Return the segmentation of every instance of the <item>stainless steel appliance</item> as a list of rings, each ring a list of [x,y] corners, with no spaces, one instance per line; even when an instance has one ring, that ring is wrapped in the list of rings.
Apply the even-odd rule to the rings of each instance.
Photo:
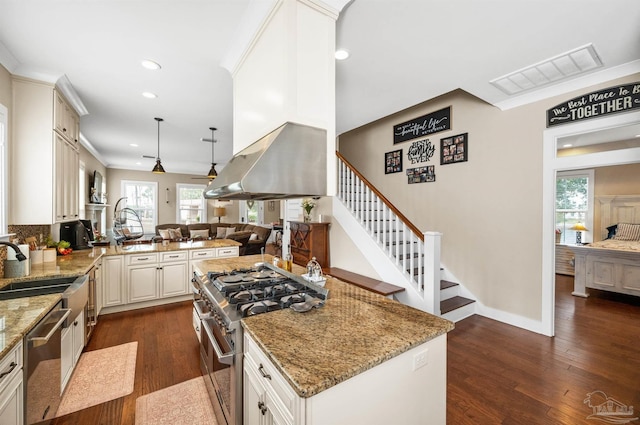
[[[29,425],[37,423],[48,423],[54,416],[58,408],[61,398],[61,327],[71,314],[72,310],[62,308],[62,302],[59,302],[25,337],[24,365],[26,382],[25,389],[25,423]]]
[[[245,317],[291,307],[297,310],[314,307],[321,307],[328,297],[328,290],[308,283],[302,278],[269,264],[264,264],[258,268],[223,271],[210,271],[206,275],[194,273],[194,316],[200,319],[200,339],[201,369],[219,425],[242,425],[242,380],[243,333],[240,320]]]

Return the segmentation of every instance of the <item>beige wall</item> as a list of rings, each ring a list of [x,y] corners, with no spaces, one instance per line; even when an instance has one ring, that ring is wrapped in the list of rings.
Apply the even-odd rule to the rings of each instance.
[[[10,110],[12,101],[11,90],[11,74],[0,64],[0,103],[6,107]]]
[[[339,151],[421,230],[442,232],[442,263],[487,307],[536,320],[541,320],[542,208],[542,152],[546,110],[566,100],[597,89],[638,80],[636,75],[517,108],[502,111],[460,90],[452,92],[341,135],[339,139]],[[452,129],[427,137],[436,146],[435,155],[429,162],[414,165],[435,165],[436,183],[407,184],[406,169],[414,167],[407,162],[407,150],[413,141],[393,145],[392,126],[448,106],[452,106]],[[469,162],[440,166],[440,139],[468,132]],[[384,153],[401,148],[403,152],[403,173],[384,175]],[[332,240],[332,244],[348,242],[343,240]]]
[[[108,200],[107,215],[107,229],[111,229],[114,210],[116,202],[122,197],[121,190],[121,180],[128,180],[154,182],[158,182],[158,224],[176,222],[176,184],[180,183],[187,184],[199,184],[206,185],[208,180],[200,180],[192,179],[192,177],[200,177],[195,175],[169,173],[161,174],[154,174],[149,171],[139,171],[108,168],[106,174]],[[217,222],[217,218],[213,218],[213,202],[208,202],[207,222]],[[167,202],[167,188],[169,189],[168,204]],[[122,209],[122,204],[118,206]]]

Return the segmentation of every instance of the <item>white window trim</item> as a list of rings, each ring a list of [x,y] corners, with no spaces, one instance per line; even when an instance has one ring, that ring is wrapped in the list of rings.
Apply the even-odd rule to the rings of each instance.
[[[0,105],[0,189],[0,240],[4,239],[8,237],[8,211],[9,201],[8,197],[9,185],[8,158],[8,108],[1,104]]]
[[[595,203],[594,188],[595,173],[594,169],[586,169],[584,170],[558,171],[556,175],[556,180],[559,178],[574,178],[587,177],[588,181],[587,190],[587,210],[584,224],[588,231],[582,233],[582,243],[593,243],[594,217],[594,207]]]
[[[154,201],[154,218],[152,224],[153,229],[145,229],[145,235],[155,234],[155,227],[158,223],[158,214],[159,210],[158,205],[158,183],[151,181],[125,180],[121,180],[121,188],[120,192],[123,197],[126,193],[125,188],[126,185],[150,185],[154,187],[155,198]],[[124,208],[122,205],[118,208]],[[127,206],[128,202],[124,205]]]
[[[207,185],[202,184],[198,184],[176,183],[176,223],[180,223],[180,190],[181,188],[192,189],[202,189],[203,192]],[[207,201],[203,195],[202,202],[202,215],[200,223],[208,223],[207,212]]]

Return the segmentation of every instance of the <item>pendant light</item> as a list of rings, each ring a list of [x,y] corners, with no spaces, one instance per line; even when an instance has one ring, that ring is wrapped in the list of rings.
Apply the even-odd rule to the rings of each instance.
[[[211,168],[208,173],[207,176],[208,178],[213,179],[212,180],[216,178],[218,173],[215,169],[216,162],[215,164],[214,159],[214,143],[215,145],[214,131],[217,130],[214,126],[209,128],[212,132],[212,136],[211,140],[212,146],[212,153]]]
[[[156,118],[158,117],[154,118],[157,122],[158,124],[158,148],[157,152],[156,163],[152,170],[153,173],[160,174],[165,173],[165,171],[161,163],[160,154],[159,156],[160,142],[160,122],[164,121],[163,120],[162,118]]]

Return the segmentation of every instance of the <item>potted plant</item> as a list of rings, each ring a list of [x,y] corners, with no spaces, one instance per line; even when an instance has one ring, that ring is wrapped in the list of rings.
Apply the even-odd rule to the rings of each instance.
[[[302,207],[304,211],[304,222],[310,222],[311,220],[311,212],[315,206],[317,204],[310,199],[304,199],[302,202]]]
[[[53,239],[51,235],[49,235],[44,239],[43,260],[44,263],[52,262],[56,262],[57,248],[57,243]]]

